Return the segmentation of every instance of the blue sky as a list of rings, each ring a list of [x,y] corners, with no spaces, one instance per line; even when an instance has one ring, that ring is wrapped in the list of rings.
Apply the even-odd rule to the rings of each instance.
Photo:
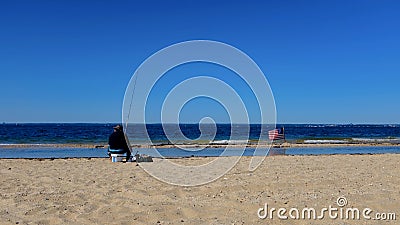
[[[400,77],[400,2],[395,0],[303,1],[245,1],[147,1],[10,1],[1,3],[0,12],[0,122],[121,122],[121,111],[125,89],[135,69],[150,55],[163,48],[178,42],[197,39],[208,39],[224,42],[242,50],[256,62],[267,77],[275,97],[278,123],[400,123],[399,85]]]

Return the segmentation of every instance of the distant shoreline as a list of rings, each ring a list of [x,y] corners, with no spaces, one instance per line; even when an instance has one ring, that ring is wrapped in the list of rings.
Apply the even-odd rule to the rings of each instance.
[[[400,143],[294,143],[284,142],[286,143],[278,144],[274,143],[272,146],[268,144],[208,144],[170,144],[148,145],[132,145],[132,148],[244,148],[242,147],[251,148],[266,148],[270,147],[275,148],[321,148],[344,147],[372,147],[383,146],[400,147]],[[22,148],[75,148],[94,149],[92,148],[101,149],[107,149],[109,145],[105,144],[71,144],[65,143],[67,144],[0,144],[0,148],[17,148],[15,149]]]

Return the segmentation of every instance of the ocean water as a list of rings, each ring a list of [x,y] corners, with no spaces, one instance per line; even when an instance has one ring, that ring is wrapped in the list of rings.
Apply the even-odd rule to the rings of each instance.
[[[78,144],[103,145],[107,144],[109,134],[113,131],[114,124],[72,124],[58,123],[56,124],[0,124],[0,158],[40,158],[89,157],[106,157],[106,149],[74,148],[69,147],[55,148],[47,148],[44,144]],[[264,127],[258,124],[246,125],[234,125],[224,124],[210,125],[184,124],[179,125],[179,129],[172,125],[163,128],[160,124],[147,124],[144,130],[141,126],[131,126],[128,130],[131,144],[145,144],[147,135],[154,144],[175,143],[207,143],[211,141],[218,142],[231,139],[235,142],[242,143],[248,140],[257,140],[260,136],[264,140],[268,138],[267,131],[273,127]],[[355,125],[351,124],[343,125],[319,124],[284,124],[277,127],[284,126],[287,141],[295,143],[328,143],[364,142],[371,143],[378,142],[400,143],[400,125]],[[383,147],[373,146],[371,147],[349,147],[327,148],[306,148],[272,149],[270,154],[364,154],[387,153],[400,153],[400,146],[389,146]],[[158,150],[164,157],[209,156],[218,156],[226,149],[208,148],[198,151],[186,151],[176,148]],[[248,148],[244,151],[233,148],[226,150],[228,155],[246,155],[250,156],[254,154],[254,148]],[[152,149],[140,149],[139,153],[153,155]],[[18,148],[8,148],[9,144],[23,144]],[[172,132],[167,139],[164,129]],[[35,147],[23,147],[24,144],[35,144]]]
[[[82,144],[97,144],[106,143],[109,135],[113,130],[113,124],[86,124],[78,123],[74,124],[62,123],[36,123],[34,124],[28,123],[26,124],[0,124],[0,144]]]
[[[0,124],[0,144],[88,144],[106,144],[115,124],[85,124],[79,123],[75,124],[61,123],[43,124]],[[395,141],[400,138],[400,125],[340,125],[308,124],[287,124],[276,126],[285,128],[285,133],[287,141],[311,140],[315,141],[334,140],[342,140],[353,138],[360,140],[390,140]],[[261,125],[257,124],[253,124],[249,125],[249,133],[246,129],[247,125],[216,124],[216,128],[212,125],[209,126],[205,125],[201,128],[196,124],[180,124],[180,129],[187,139],[201,142],[202,140],[195,140],[201,137],[205,140],[228,140],[234,138],[238,140],[256,140],[260,137],[268,137],[267,132],[273,127],[267,127],[263,129]],[[168,139],[161,124],[148,124],[145,129],[139,126],[130,127],[128,131],[128,135],[133,143],[143,141],[147,134],[154,143],[168,143]],[[180,137],[177,131],[175,137],[173,133],[169,138],[178,141]],[[175,129],[175,127],[169,128],[167,124],[165,130]],[[202,135],[201,130],[207,135]]]

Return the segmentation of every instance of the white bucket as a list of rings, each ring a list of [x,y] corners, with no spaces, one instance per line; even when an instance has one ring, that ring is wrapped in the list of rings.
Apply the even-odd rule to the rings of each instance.
[[[136,157],[135,157],[131,155],[128,161],[126,162],[132,162],[136,161]]]
[[[124,154],[111,154],[112,162],[122,162],[123,159],[126,158]]]

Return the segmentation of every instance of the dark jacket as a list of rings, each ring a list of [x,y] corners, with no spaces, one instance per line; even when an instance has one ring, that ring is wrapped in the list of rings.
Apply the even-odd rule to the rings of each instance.
[[[121,131],[115,131],[117,132],[113,132],[109,137],[109,149],[120,150],[129,151],[129,148],[125,139],[124,133]]]

